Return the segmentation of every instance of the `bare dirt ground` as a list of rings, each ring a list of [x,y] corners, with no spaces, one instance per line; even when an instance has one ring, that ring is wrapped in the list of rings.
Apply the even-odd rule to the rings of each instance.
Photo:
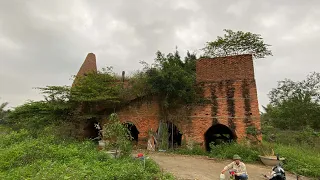
[[[232,161],[224,161],[209,159],[203,156],[191,156],[170,154],[153,152],[146,155],[156,161],[165,172],[169,172],[173,174],[177,179],[182,180],[211,180],[215,179],[215,180],[219,179],[220,173],[224,166]],[[272,167],[256,164],[246,164],[247,170],[249,175],[249,179],[253,180],[257,180],[264,179],[261,174],[268,174],[271,170]],[[296,176],[287,172],[286,171],[287,180],[297,180]],[[309,180],[309,178],[301,177],[300,180]],[[226,180],[228,178],[226,172]]]

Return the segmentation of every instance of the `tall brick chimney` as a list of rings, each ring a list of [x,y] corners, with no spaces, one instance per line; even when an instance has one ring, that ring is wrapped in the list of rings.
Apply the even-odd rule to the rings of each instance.
[[[254,69],[252,55],[248,54],[243,55],[230,56],[224,57],[199,59],[196,64],[197,80],[198,83],[203,85],[204,89],[204,96],[212,100],[213,104],[211,113],[214,119],[213,123],[226,125],[227,127],[231,129],[234,134],[239,140],[247,136],[246,130],[249,128],[255,127],[259,132],[261,128],[259,108],[255,78],[254,75]],[[261,133],[257,136],[261,141]]]
[[[86,75],[88,73],[93,72],[97,72],[96,58],[95,54],[91,53],[88,53],[88,54],[82,65],[79,70],[74,81],[72,85],[73,87],[75,84],[75,82],[78,76],[79,77]]]

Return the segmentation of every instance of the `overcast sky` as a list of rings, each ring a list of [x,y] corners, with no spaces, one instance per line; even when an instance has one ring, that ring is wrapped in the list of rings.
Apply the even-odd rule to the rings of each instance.
[[[197,51],[204,46],[206,42],[215,40],[217,36],[223,36],[223,29],[241,30],[261,34],[267,44],[271,44],[274,56],[255,60],[255,74],[260,105],[266,105],[268,101],[267,93],[277,85],[277,81],[287,78],[294,80],[300,80],[305,78],[307,74],[313,71],[320,71],[320,0],[223,0],[146,0],[142,1],[134,0],[116,0],[112,1],[100,0],[53,0],[49,1],[39,0],[0,0],[0,103],[6,101],[13,107],[22,104],[28,100],[38,100],[43,97],[32,87],[42,87],[48,85],[71,85],[70,77],[76,74],[88,52],[96,53],[98,68],[112,65],[117,73],[123,70],[130,72],[141,68],[139,61],[153,62],[157,50],[167,53],[174,51],[176,46],[181,53],[185,54],[186,50]]]

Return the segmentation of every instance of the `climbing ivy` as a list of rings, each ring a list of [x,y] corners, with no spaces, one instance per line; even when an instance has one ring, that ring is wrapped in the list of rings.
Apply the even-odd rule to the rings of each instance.
[[[234,132],[236,128],[234,121],[235,115],[235,108],[234,95],[235,89],[233,85],[234,81],[229,80],[227,81],[226,82],[226,93],[227,99],[228,113],[229,117],[228,118],[228,124],[232,131]]]
[[[218,124],[217,113],[218,115],[218,104],[216,92],[216,85],[214,84],[210,86],[211,96],[211,100],[212,104],[211,108],[213,120],[212,122],[213,126],[214,124]]]

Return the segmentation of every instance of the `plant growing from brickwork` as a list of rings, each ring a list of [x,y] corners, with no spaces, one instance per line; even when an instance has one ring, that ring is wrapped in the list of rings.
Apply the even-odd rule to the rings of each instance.
[[[194,87],[196,78],[195,65],[196,55],[188,53],[184,61],[182,61],[178,51],[164,55],[159,50],[156,54],[155,62],[152,66],[148,66],[148,64],[144,63],[144,71],[147,77],[146,81],[147,87],[151,87],[148,92],[159,97],[161,108],[162,106],[163,111],[176,107],[182,104],[194,102],[196,95],[196,91]]]
[[[252,54],[254,58],[263,58],[267,56],[272,55],[272,51],[267,48],[271,45],[265,44],[261,35],[249,32],[237,31],[233,31],[229,29],[224,29],[225,33],[223,37],[219,36],[218,35],[216,40],[211,42],[207,42],[206,46],[202,49],[204,52],[204,56],[213,58],[216,57],[236,55],[245,54]]]
[[[131,92],[137,96],[148,96],[157,97],[159,101],[161,122],[170,122],[174,123],[182,121],[186,122],[190,120],[191,110],[189,105],[197,101],[198,95],[198,90],[195,86],[196,80],[195,64],[196,60],[196,55],[188,52],[183,61],[178,51],[166,55],[158,51],[156,54],[155,62],[150,65],[145,62],[141,62],[143,65],[143,70],[135,74],[132,81],[130,82]]]

